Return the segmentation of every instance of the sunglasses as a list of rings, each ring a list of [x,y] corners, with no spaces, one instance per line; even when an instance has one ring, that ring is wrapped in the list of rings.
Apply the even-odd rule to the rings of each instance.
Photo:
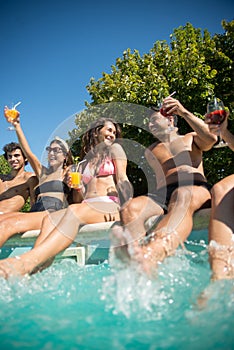
[[[46,146],[46,151],[49,153],[53,151],[54,154],[63,153],[63,150],[59,147],[52,147],[48,146],[47,148]]]

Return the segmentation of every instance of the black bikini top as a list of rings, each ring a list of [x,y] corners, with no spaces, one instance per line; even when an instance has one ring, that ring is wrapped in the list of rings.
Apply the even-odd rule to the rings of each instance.
[[[59,180],[53,180],[51,181],[45,182],[37,187],[35,190],[35,195],[37,196],[42,193],[54,192],[58,192],[66,194],[69,194],[70,190],[68,186],[63,182]]]

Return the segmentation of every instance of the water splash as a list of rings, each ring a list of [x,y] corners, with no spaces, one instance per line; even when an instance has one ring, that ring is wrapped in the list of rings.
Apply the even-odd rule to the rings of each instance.
[[[201,277],[201,271],[197,272],[197,267],[194,262],[197,258],[197,254],[193,253],[188,259],[187,255],[183,250],[178,250],[176,255],[167,259],[164,263],[158,267],[158,279],[149,279],[145,274],[139,273],[133,263],[127,267],[120,269],[113,268],[113,274],[103,280],[102,298],[106,303],[106,308],[116,314],[123,314],[128,318],[132,316],[143,318],[146,320],[159,320],[166,317],[171,312],[178,312],[177,308],[186,307],[190,302],[190,297],[186,297],[188,289],[191,289],[191,286],[196,286],[193,291],[194,296],[199,292]],[[206,268],[203,274],[203,280],[208,281],[209,274]]]
[[[219,283],[210,283],[210,272],[206,247],[201,244],[195,246],[188,244],[193,253],[188,255],[179,250],[176,255],[167,259],[158,269],[158,279],[150,280],[131,267],[116,271],[106,263],[100,265],[79,267],[75,261],[69,259],[54,263],[50,268],[29,278],[13,279],[6,281],[0,277],[0,306],[1,310],[0,319],[0,331],[1,347],[7,349],[21,349],[32,348],[36,350],[55,348],[59,350],[74,349],[109,348],[114,350],[125,349],[186,349],[232,349],[234,344],[233,337],[233,311],[234,306],[233,281],[223,281]],[[197,300],[204,289],[209,297],[203,308],[199,308]]]

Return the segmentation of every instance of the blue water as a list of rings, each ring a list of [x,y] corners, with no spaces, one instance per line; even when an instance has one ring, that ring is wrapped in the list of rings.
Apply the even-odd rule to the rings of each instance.
[[[68,259],[56,262],[49,268],[41,273],[20,279],[14,278],[6,281],[0,277],[0,345],[3,350],[14,349],[62,349],[114,349],[118,350],[127,349],[137,350],[148,349],[190,349],[234,349],[233,325],[234,295],[234,281],[221,281],[210,284],[210,275],[206,243],[202,242],[194,244],[192,242],[186,245],[191,254],[186,254],[179,249],[176,256],[169,258],[159,267],[157,280],[152,281],[141,275],[132,267],[121,270],[113,270],[106,261],[99,265],[94,265],[79,267],[74,260]],[[198,299],[204,289],[207,296],[204,303],[198,307]]]

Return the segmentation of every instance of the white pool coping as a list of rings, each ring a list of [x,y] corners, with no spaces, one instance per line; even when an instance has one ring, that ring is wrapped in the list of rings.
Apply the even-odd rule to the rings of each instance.
[[[103,255],[104,251],[109,250],[110,242],[109,236],[111,227],[117,222],[115,221],[111,222],[106,222],[83,225],[80,229],[74,244],[57,256],[60,258],[66,258],[71,257],[75,258],[78,264],[83,266],[90,260],[94,262],[100,260],[100,254]],[[11,238],[7,243],[12,245],[16,248],[12,251],[11,256],[20,255],[31,248],[38,235],[40,234],[40,230],[30,230]],[[210,208],[206,209],[202,209],[195,213],[193,219],[193,231],[202,230],[207,230],[210,216]],[[155,216],[149,219],[145,225],[147,229],[151,227],[157,221],[157,217]],[[94,257],[99,249],[102,249],[101,253]],[[202,237],[206,240],[207,240],[207,237]]]

